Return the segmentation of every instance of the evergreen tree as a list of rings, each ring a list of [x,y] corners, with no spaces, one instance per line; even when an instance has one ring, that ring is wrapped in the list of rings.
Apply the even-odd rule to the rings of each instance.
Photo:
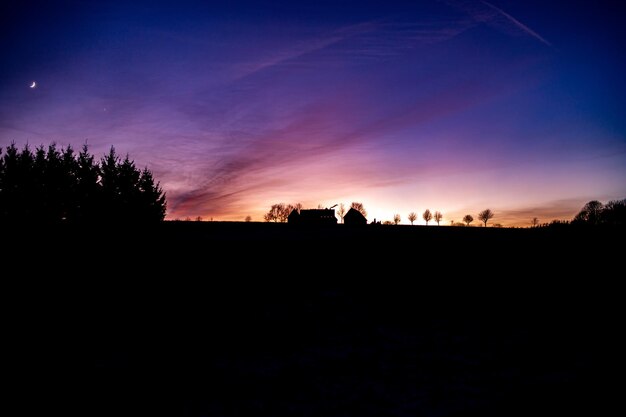
[[[113,146],[98,164],[88,150],[87,145],[76,155],[72,147],[58,149],[53,142],[46,150],[42,145],[33,153],[27,145],[20,151],[13,143],[5,150],[0,149],[0,222],[14,222],[12,221],[50,224],[61,222],[79,223],[84,222],[114,222],[152,223],[164,220],[166,209],[165,194],[148,169],[138,170],[128,155],[122,161],[117,155]]]

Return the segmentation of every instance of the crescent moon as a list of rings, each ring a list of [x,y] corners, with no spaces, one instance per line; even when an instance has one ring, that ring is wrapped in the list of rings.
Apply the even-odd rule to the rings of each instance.
[[[37,84],[34,80],[30,86],[31,90],[32,89],[36,88]]]

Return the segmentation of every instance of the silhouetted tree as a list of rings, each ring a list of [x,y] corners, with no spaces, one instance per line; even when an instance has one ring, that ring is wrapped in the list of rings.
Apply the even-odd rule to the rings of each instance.
[[[165,195],[159,183],[155,183],[152,172],[145,167],[141,172],[139,179],[138,196],[139,205],[141,213],[138,213],[138,220],[152,222],[161,221],[165,218],[166,212],[166,202]]]
[[[69,222],[73,223],[103,221],[151,223],[164,220],[166,207],[165,196],[159,184],[155,183],[151,172],[147,168],[140,172],[127,156],[122,162],[115,153],[114,148],[97,165],[85,144],[79,154],[75,154],[71,146],[59,150],[53,142],[46,150],[42,145],[33,153],[27,145],[20,152],[15,145],[11,144],[0,158],[0,221],[24,221],[44,223]]]
[[[286,222],[291,211],[294,210],[294,206],[290,205],[286,205],[283,203],[279,203],[277,204],[273,204],[270,209],[269,212],[264,215],[264,218],[266,222],[272,221],[277,222]]]
[[[76,188],[77,192],[79,209],[77,213],[78,217],[87,219],[92,218],[98,215],[101,209],[100,205],[100,201],[102,197],[101,190],[101,184],[99,183],[100,171],[100,167],[95,161],[94,156],[89,153],[87,144],[84,144],[79,155],[78,153],[76,172],[77,181]]]
[[[272,221],[277,222],[280,220],[281,214],[284,209],[284,204],[280,203],[278,204],[273,204],[268,212],[264,217],[266,221]]]
[[[605,205],[598,201],[589,201],[574,218],[571,224],[600,225],[611,225],[613,226],[626,224],[626,199],[621,200],[614,200],[610,201]]]
[[[346,212],[346,211],[345,207],[343,203],[340,203],[337,209],[337,214],[340,218],[340,222],[343,223],[343,218]]]
[[[250,222],[252,221],[252,217],[249,215],[245,217],[245,222]]]
[[[487,221],[494,217],[494,213],[489,209],[485,209],[479,213],[478,217],[483,223],[484,221],[484,226],[487,227]]]
[[[417,214],[414,212],[410,212],[408,216],[408,219],[411,223],[412,226],[414,222],[417,218]]]
[[[614,225],[626,225],[626,199],[622,200],[613,200],[608,202],[604,207],[601,214],[601,221],[603,224]]]
[[[468,214],[463,217],[463,222],[465,222],[467,226],[471,225],[469,224],[475,219],[470,215]]]
[[[602,203],[596,200],[594,200],[587,203],[582,209],[574,218],[574,223],[582,223],[592,225],[596,225],[600,223],[603,207]]]
[[[399,214],[395,214],[393,220],[394,224],[397,225],[401,220],[401,216]]]
[[[422,216],[426,223],[427,226],[428,224],[428,223],[432,218],[432,214],[429,209],[426,209],[423,214]]]
[[[437,223],[438,227],[439,226],[441,219],[442,221],[443,215],[438,211],[437,210],[434,214],[434,219]]]
[[[292,209],[297,211],[299,214],[303,207],[304,206],[300,203],[296,203],[291,206]]]
[[[280,222],[287,222],[289,214],[294,210],[296,210],[296,208],[292,205],[291,204],[287,205],[282,204],[282,209],[280,212],[279,218]]]
[[[350,207],[358,211],[365,217],[367,217],[367,212],[365,209],[363,204],[359,202],[352,202]]]
[[[538,227],[539,223],[539,219],[536,217],[534,217],[531,222],[533,228]]]

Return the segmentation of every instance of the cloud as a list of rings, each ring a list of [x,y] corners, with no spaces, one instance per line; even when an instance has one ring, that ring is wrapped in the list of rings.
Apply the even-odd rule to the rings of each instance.
[[[447,4],[455,9],[459,9],[468,14],[478,23],[487,23],[493,25],[502,25],[502,19],[506,23],[504,26],[512,27],[534,38],[549,47],[554,46],[548,40],[504,10],[486,1],[482,0],[475,1],[473,0],[442,0]]]
[[[408,22],[400,22],[387,19],[381,19],[344,26],[331,31],[321,31],[315,36],[288,44],[265,58],[246,63],[241,71],[235,75],[234,81],[239,81],[263,71],[278,67],[290,65],[297,66],[323,64],[327,64],[334,59],[339,60],[342,65],[348,62],[359,62],[359,60],[380,59],[398,55],[417,45],[438,43],[447,41],[475,25],[471,19],[443,19]]]
[[[541,42],[548,46],[552,46],[553,45],[536,32],[503,10],[486,1],[481,0],[482,3],[487,6],[498,12],[498,13],[506,18],[513,24],[520,29]]]
[[[322,50],[349,38],[373,31],[380,27],[376,22],[364,22],[358,24],[346,26],[333,31],[329,33],[322,34],[315,38],[299,42],[284,49],[278,53],[263,60],[248,64],[246,69],[235,78],[238,80],[253,75],[259,72],[297,59],[311,53]]]
[[[233,206],[255,194],[275,192],[288,185],[295,189],[299,183],[308,181],[312,193],[324,192],[342,180],[346,189],[365,183],[372,187],[391,181],[398,183],[397,179],[385,178],[389,173],[387,167],[377,170],[362,169],[358,171],[346,169],[344,173],[336,166],[335,178],[324,184],[325,175],[315,172],[315,181],[309,181],[306,177],[316,167],[336,155],[344,155],[355,163],[368,158],[357,151],[367,147],[378,155],[384,155],[385,147],[389,145],[380,139],[395,132],[429,123],[462,111],[491,99],[500,91],[477,81],[464,81],[406,103],[401,103],[375,115],[372,120],[350,122],[351,116],[344,108],[345,103],[340,92],[321,101],[295,110],[290,115],[282,117],[289,122],[279,127],[269,128],[259,132],[247,132],[246,140],[224,141],[220,158],[202,168],[202,176],[207,179],[186,190],[177,190],[168,194],[171,212],[174,217],[209,213],[215,216],[232,212]],[[418,169],[417,160],[411,164],[413,174]],[[302,174],[303,167],[310,167],[308,174]],[[344,159],[339,166],[348,166]]]
[[[530,206],[514,209],[508,209],[496,211],[497,219],[497,223],[500,223],[511,226],[530,226],[532,218],[538,218],[540,223],[548,223],[554,220],[571,220],[574,216],[583,206],[587,202],[594,198],[588,197],[586,198],[577,198],[556,200],[547,202],[539,206]]]

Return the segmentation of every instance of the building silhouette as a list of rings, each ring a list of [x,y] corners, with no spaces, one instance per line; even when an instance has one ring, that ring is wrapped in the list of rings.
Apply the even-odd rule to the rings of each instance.
[[[288,216],[288,224],[309,225],[327,225],[336,224],[337,220],[334,209],[303,209],[299,211],[294,209]]]
[[[360,211],[353,209],[355,208],[350,208],[350,209],[345,215],[343,219],[344,224],[349,225],[365,225],[367,224],[367,220]]]

